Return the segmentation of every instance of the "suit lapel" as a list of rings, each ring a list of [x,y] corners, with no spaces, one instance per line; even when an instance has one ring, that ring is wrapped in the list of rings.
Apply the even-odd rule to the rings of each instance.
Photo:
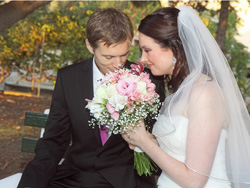
[[[81,92],[82,92],[84,97],[88,99],[92,100],[94,95],[93,90],[93,66],[92,61],[93,63],[93,58],[91,58],[83,63],[82,69],[80,75],[80,82]],[[117,135],[115,135],[111,134],[104,146],[103,146],[101,150],[105,149],[107,145],[109,145],[116,140],[117,140]],[[102,145],[100,136],[99,127],[97,126],[95,126],[94,130],[93,130],[97,140],[100,145]],[[130,67],[131,63],[127,61],[127,62],[124,67],[130,69]],[[91,117],[89,114],[89,119],[90,121]],[[86,109],[88,112],[89,113],[88,109]]]
[[[80,86],[82,94],[86,100],[87,99],[92,100],[94,95],[93,90],[93,63],[92,65],[93,58],[90,59],[84,62],[80,72],[79,78]],[[100,136],[99,129],[96,125],[94,129],[91,127],[89,128],[93,130],[97,140],[98,140],[98,142],[101,146],[101,141]],[[89,111],[86,107],[85,111],[86,110],[85,112],[89,114],[89,120],[92,118],[89,113]]]
[[[113,144],[118,142],[118,140],[122,139],[120,135],[116,135],[112,133],[108,139],[107,141],[102,148],[102,150],[109,146],[110,145],[112,145],[112,142]],[[125,65],[124,64],[124,68],[131,69],[130,64],[131,66],[131,62],[127,61]],[[99,135],[99,130],[98,133]]]
[[[90,59],[82,63],[82,65],[79,77],[81,91],[84,96],[91,100],[93,97],[93,76],[92,63],[92,59]]]

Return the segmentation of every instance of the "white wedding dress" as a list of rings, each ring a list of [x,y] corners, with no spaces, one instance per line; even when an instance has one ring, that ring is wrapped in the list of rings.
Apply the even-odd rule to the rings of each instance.
[[[169,118],[164,115],[159,115],[158,119],[153,128],[153,133],[156,137],[160,147],[167,153],[174,158],[182,162],[185,162],[186,146],[187,133],[189,120],[183,116]],[[227,136],[227,132],[224,128],[221,133],[220,140],[217,149],[216,154],[211,172],[210,177],[205,187],[206,188],[229,188],[231,187],[226,174],[225,159],[225,144]],[[180,188],[180,186],[173,181],[168,175],[162,172],[157,182],[158,188]]]

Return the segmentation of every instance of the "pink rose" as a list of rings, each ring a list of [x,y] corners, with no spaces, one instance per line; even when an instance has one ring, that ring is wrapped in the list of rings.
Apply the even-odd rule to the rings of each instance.
[[[152,94],[155,92],[155,88],[156,88],[155,84],[151,83],[148,85],[148,92]]]
[[[143,97],[140,92],[136,91],[133,93],[134,94],[130,96],[130,99],[133,101],[138,102],[142,102],[143,101]]]
[[[119,112],[116,112],[115,110],[115,112],[111,114],[111,118],[115,120],[118,120],[119,118]]]
[[[102,79],[102,83],[106,83],[105,82],[109,83],[114,84],[119,80],[120,76],[120,75],[112,73],[107,75]]]
[[[116,85],[117,91],[118,91],[120,95],[126,96],[127,94],[127,96],[131,95],[136,88],[137,86],[137,82],[136,84],[133,80],[129,79],[120,79],[118,82],[117,87]]]
[[[106,105],[107,108],[109,113],[110,113],[112,119],[117,120],[119,119],[119,111],[115,111],[115,107],[114,107],[108,102]]]
[[[140,74],[142,81],[143,81],[147,84],[147,88],[151,83],[151,79],[149,78],[149,74],[145,73],[141,73],[141,76]]]

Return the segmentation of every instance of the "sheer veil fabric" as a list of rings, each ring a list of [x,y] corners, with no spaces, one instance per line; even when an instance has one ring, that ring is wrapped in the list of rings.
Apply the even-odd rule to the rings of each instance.
[[[206,127],[212,127],[211,139],[208,146],[212,145],[212,142],[220,137],[222,130],[226,132],[225,157],[226,170],[228,178],[226,179],[218,174],[214,176],[210,175],[210,170],[199,164],[199,157],[204,157],[191,145],[198,146],[194,142],[186,147],[188,149],[185,163],[187,167],[193,171],[198,173],[220,181],[230,181],[233,188],[237,188],[250,187],[250,118],[243,99],[236,81],[226,59],[210,32],[193,9],[187,6],[178,7],[180,11],[178,17],[178,32],[185,51],[190,72],[176,92],[167,97],[161,110],[160,114],[170,118],[173,117],[184,116],[189,118],[189,126],[200,127],[198,132],[188,133],[197,135],[197,141],[202,142],[202,132],[206,131]],[[168,134],[170,134],[175,131],[175,126],[173,122]],[[211,165],[213,164],[214,156],[206,155],[207,160],[211,160]],[[198,119],[207,116],[205,121]],[[214,144],[215,150],[218,145]]]

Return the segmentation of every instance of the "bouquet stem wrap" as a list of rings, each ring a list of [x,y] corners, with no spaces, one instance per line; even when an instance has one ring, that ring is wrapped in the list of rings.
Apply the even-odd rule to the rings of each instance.
[[[134,151],[134,166],[137,171],[138,175],[143,175],[143,174],[147,176],[147,175],[151,176],[153,171],[156,172],[157,170],[158,169],[156,164],[149,158],[147,154],[138,147],[136,147]]]

